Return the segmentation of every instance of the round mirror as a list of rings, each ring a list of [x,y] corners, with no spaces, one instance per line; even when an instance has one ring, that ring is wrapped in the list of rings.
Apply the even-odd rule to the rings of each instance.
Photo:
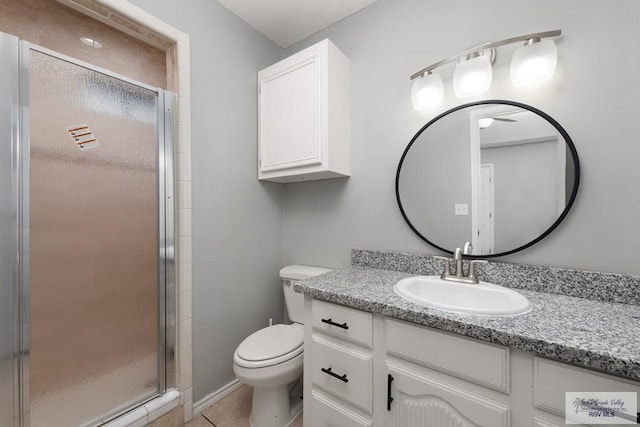
[[[579,185],[580,169],[576,149],[570,137],[558,122],[543,112],[525,104],[501,100],[490,100],[461,105],[438,116],[421,128],[408,144],[400,160],[396,176],[396,196],[401,213],[413,231],[426,242],[443,251],[452,253],[455,248],[464,246],[467,241],[472,244],[472,256],[485,258],[503,256],[522,250],[540,241],[559,225],[570,209],[575,199]]]

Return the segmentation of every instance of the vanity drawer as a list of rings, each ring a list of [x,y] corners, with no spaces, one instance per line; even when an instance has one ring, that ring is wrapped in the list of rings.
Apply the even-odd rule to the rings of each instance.
[[[508,348],[450,334],[392,319],[385,319],[385,331],[388,354],[425,366],[504,393],[509,393],[509,373],[510,353]]]
[[[312,349],[313,355],[311,368],[313,385],[333,394],[343,400],[369,413],[372,413],[372,355],[340,344],[332,340],[313,334],[312,339]]]
[[[317,300],[312,300],[312,322],[314,329],[330,335],[362,345],[368,348],[372,347],[372,314],[358,310]]]
[[[359,415],[351,410],[346,408],[320,393],[316,390],[312,390],[312,395],[311,414],[312,423],[311,427],[331,427],[335,426],[346,427],[372,427],[372,421]]]
[[[640,396],[640,382],[636,382],[609,375],[594,372],[587,369],[572,366],[538,357],[534,357],[534,405],[540,409],[563,416],[565,415],[565,392],[636,392]]]

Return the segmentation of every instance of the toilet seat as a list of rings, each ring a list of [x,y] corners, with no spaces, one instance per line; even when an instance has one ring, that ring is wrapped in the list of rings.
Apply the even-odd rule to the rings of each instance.
[[[239,345],[234,354],[234,362],[240,366],[247,368],[259,368],[279,364],[291,359],[303,353],[303,342],[304,338],[303,327],[296,325],[288,325],[280,324],[264,328],[255,332],[249,336]]]

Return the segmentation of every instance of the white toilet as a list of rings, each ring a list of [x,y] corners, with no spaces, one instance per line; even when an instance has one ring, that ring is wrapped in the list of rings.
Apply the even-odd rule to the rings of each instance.
[[[280,324],[264,328],[255,332],[249,336],[239,345],[234,354],[234,372],[239,381],[254,388],[253,393],[250,421],[251,427],[285,427],[302,411],[302,400],[303,342],[304,296],[293,291],[292,282],[318,275],[330,271],[322,268],[298,265],[291,265],[280,270],[281,281],[283,286],[287,313],[293,324],[288,325]]]

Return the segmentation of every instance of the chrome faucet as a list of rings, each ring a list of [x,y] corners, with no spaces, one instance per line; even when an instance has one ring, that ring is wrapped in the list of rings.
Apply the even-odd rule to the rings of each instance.
[[[442,280],[445,280],[463,283],[475,284],[479,283],[475,272],[474,265],[481,263],[487,263],[487,260],[470,260],[467,275],[464,275],[463,268],[463,250],[457,247],[454,252],[454,257],[453,259],[446,257],[438,256],[434,256],[435,259],[440,259],[445,261],[445,267],[443,272],[440,276]],[[451,261],[455,261],[455,274],[451,274]],[[465,246],[465,250],[471,246],[468,242]]]

